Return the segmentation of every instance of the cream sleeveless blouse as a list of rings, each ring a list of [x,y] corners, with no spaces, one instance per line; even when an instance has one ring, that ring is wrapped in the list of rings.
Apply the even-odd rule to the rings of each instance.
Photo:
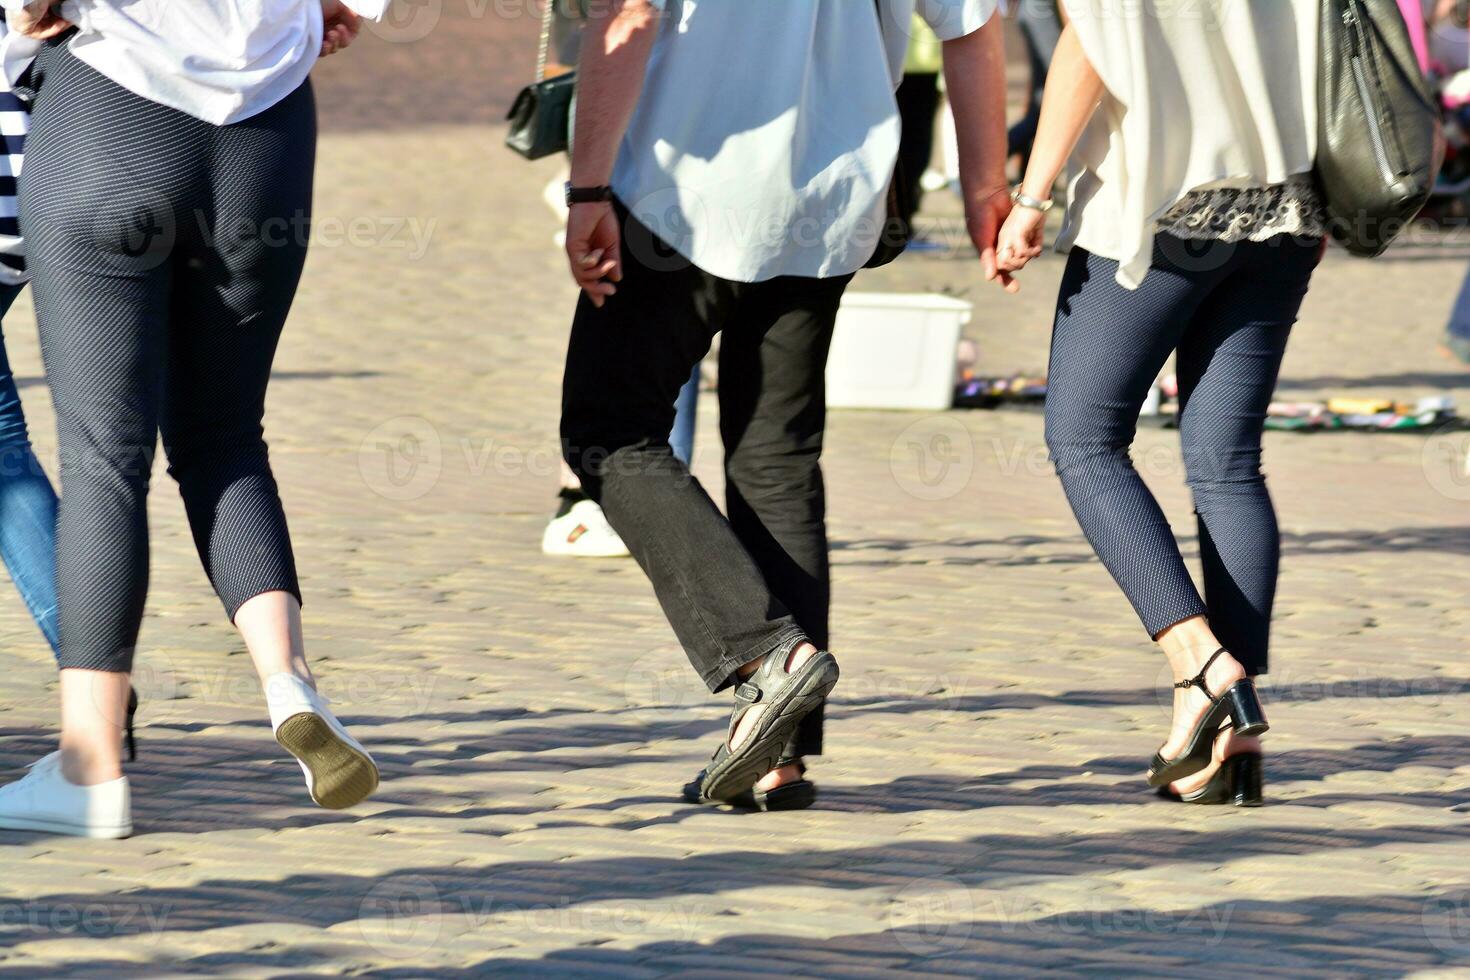
[[[1318,3],[1311,0],[1067,0],[1072,24],[1106,91],[1071,160],[1067,217],[1057,243],[1060,250],[1076,245],[1119,262],[1118,282],[1136,289],[1148,271],[1159,221],[1194,191],[1271,188],[1312,170],[1316,150],[1316,86],[1318,59]]]

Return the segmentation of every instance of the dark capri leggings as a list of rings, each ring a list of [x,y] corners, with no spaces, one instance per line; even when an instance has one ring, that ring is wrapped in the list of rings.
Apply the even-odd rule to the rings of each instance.
[[[229,126],[212,125],[128,92],[74,57],[63,39],[44,48],[32,71],[37,95],[21,190],[21,223],[27,240],[44,361],[57,413],[62,482],[57,561],[60,667],[129,672],[148,587],[149,553],[146,500],[159,432],[205,568],[231,619],[246,599],[279,589],[300,597],[290,540],[263,438],[264,399],[274,353],[304,263],[316,134],[314,101],[308,84],[263,113]]]

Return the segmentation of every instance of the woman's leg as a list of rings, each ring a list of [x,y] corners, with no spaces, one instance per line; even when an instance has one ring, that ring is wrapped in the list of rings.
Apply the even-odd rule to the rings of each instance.
[[[200,559],[230,618],[242,635],[263,685],[277,740],[301,762],[313,799],[322,806],[341,809],[361,801],[377,786],[378,774],[369,754],[341,726],[318,695],[305,656],[300,613],[300,591],[289,533],[263,436],[265,394],[278,341],[300,278],[308,241],[316,131],[314,103],[309,83],[243,125],[208,128],[200,151],[207,199],[202,212],[214,222],[210,234],[186,245],[190,274],[177,280],[171,299],[173,324],[168,343],[167,394],[160,422],[170,473],[178,483]]]
[[[1198,662],[1223,645],[1231,652],[1243,675],[1256,676],[1267,671],[1270,628],[1280,556],[1280,536],[1275,512],[1260,466],[1264,421],[1290,334],[1320,255],[1320,242],[1303,243],[1283,236],[1268,243],[1239,245],[1237,268],[1200,308],[1181,343],[1178,358],[1181,439],[1188,481],[1194,497],[1209,619],[1182,624],[1161,640],[1176,648],[1175,659]],[[1173,786],[1181,795],[1190,793],[1210,782],[1221,759],[1262,750],[1260,739],[1240,737],[1232,732],[1217,740],[1214,764]],[[1193,692],[1176,692],[1176,717],[1189,714],[1187,701],[1201,698]],[[1218,692],[1234,675],[1216,677],[1210,690]],[[1177,731],[1169,749],[1183,742]]]
[[[1153,382],[1199,308],[1230,269],[1229,252],[1214,261],[1195,260],[1178,266],[1167,258],[1183,245],[1156,247],[1152,269],[1138,290],[1127,290],[1114,281],[1118,263],[1074,249],[1063,280],[1053,337],[1046,409],[1046,437],[1060,480],[1083,531],[1167,657],[1177,682],[1197,673],[1218,645],[1206,619],[1206,606],[1189,575],[1170,527],[1156,500],[1134,468],[1129,452],[1140,408]],[[1168,758],[1179,752],[1207,701],[1194,689],[1176,691],[1174,725],[1162,751]],[[1223,690],[1245,672],[1231,657],[1220,657],[1207,674],[1210,690]]]
[[[21,223],[26,236],[43,353],[57,417],[63,496],[57,519],[58,662],[62,669],[63,773],[74,782],[104,782],[118,777],[127,685],[148,585],[146,498],[155,448],[175,239],[183,227],[178,177],[188,169],[190,121],[181,113],[152,104],[110,82],[58,45],[44,50],[36,65],[46,77],[36,104],[21,192]]]
[[[1062,486],[1083,531],[1153,638],[1177,623],[1205,613],[1205,605],[1187,571],[1167,519],[1134,466],[1130,454],[1140,407],[1210,285],[1206,279],[1168,267],[1152,269],[1138,290],[1128,291],[1114,280],[1117,263],[1075,249],[1070,256],[1062,284],[1052,340],[1045,418],[1046,440]]]
[[[231,620],[239,627],[262,679],[283,671],[311,680],[304,656],[299,613],[300,592],[289,533],[263,436],[265,394],[280,334],[293,300],[306,254],[315,138],[315,112],[308,86],[241,127],[212,127],[208,159],[213,236],[191,247],[192,274],[178,280],[172,298],[176,326],[170,336],[166,401],[160,423],[171,475],[179,485],[200,559]]]
[[[55,573],[55,535],[58,497],[32,449],[22,406],[3,342],[0,338],[0,554],[26,606],[54,652],[58,649]],[[7,311],[23,286],[0,286],[0,317]]]
[[[1180,427],[1187,478],[1195,500],[1209,621],[1214,633],[1252,676],[1267,670],[1270,626],[1279,563],[1280,539],[1275,511],[1261,470],[1262,432],[1284,353],[1319,254],[1317,243],[1302,243],[1284,236],[1267,243],[1240,245],[1241,263],[1235,274],[1220,285],[1195,316],[1179,347]]]

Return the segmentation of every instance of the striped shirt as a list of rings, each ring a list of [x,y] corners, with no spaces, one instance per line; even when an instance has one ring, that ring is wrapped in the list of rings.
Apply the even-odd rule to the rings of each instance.
[[[0,158],[0,285],[16,285],[26,281],[23,246],[18,223],[17,179],[21,171],[24,146],[29,127],[29,110],[27,105],[11,91],[0,91],[0,147],[4,151]],[[5,24],[0,20],[0,37],[6,32]]]

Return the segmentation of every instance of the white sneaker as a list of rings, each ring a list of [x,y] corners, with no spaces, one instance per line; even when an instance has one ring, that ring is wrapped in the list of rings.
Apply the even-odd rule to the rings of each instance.
[[[589,499],[576,502],[567,513],[553,518],[547,526],[543,535],[542,550],[544,554],[594,558],[628,557],[630,553],[622,539],[608,522],[601,508],[596,502]]]
[[[76,785],[66,779],[61,768],[61,754],[58,750],[31,764],[28,775],[0,788],[0,828],[43,832],[100,839],[116,839],[131,836],[132,828],[129,781],[125,776],[95,785]]]
[[[379,772],[370,754],[346,730],[327,707],[327,700],[297,675],[282,672],[266,679],[265,689],[273,730],[277,741],[299,761],[313,802],[327,809],[345,809],[365,800],[379,785]]]

